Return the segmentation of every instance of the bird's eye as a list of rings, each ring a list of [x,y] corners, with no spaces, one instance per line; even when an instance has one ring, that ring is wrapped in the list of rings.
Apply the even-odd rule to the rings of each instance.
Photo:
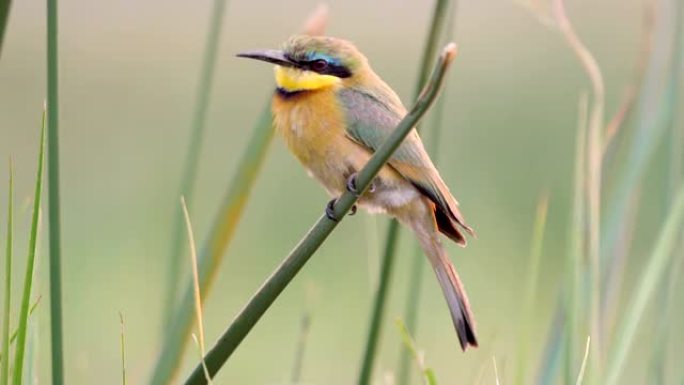
[[[312,62],[311,61],[310,68],[314,71],[319,72],[325,70],[328,66],[328,62],[323,59],[319,59]]]

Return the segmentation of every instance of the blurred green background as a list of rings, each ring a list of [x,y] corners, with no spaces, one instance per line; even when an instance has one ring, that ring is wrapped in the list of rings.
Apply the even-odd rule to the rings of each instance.
[[[60,79],[64,268],[64,312],[67,384],[120,384],[119,310],[125,315],[128,380],[133,384],[147,381],[165,331],[160,329],[172,220],[178,204],[178,185],[187,144],[194,98],[211,3],[207,1],[134,1],[96,2],[65,0],[60,2]],[[444,302],[432,274],[426,269],[417,342],[443,384],[495,383],[490,359],[495,355],[504,384],[513,378],[535,205],[545,192],[550,196],[549,220],[543,253],[530,355],[538,363],[561,288],[565,262],[572,187],[577,101],[581,92],[590,88],[585,75],[560,35],[539,24],[525,9],[509,0],[484,2],[471,0],[458,3],[455,38],[461,48],[448,85],[443,134],[437,164],[479,236],[465,249],[448,246],[469,293],[478,324],[481,348],[461,353]],[[344,221],[241,346],[216,379],[217,384],[287,384],[290,375],[302,315],[308,311],[313,317],[301,375],[305,384],[350,384],[357,377],[379,265],[378,248],[382,246],[386,219],[362,214]],[[196,194],[190,209],[198,242],[203,240],[255,122],[273,87],[271,67],[233,57],[243,49],[276,47],[299,27],[317,1],[228,1]],[[206,340],[211,345],[249,297],[322,212],[327,197],[276,138],[205,309]],[[45,93],[45,9],[42,1],[14,1],[0,64],[0,159],[15,158],[18,209],[15,284],[18,293],[24,260],[41,111]],[[432,8],[432,1],[331,1],[328,34],[353,40],[368,57],[375,69],[409,104]],[[635,0],[568,1],[569,17],[602,66],[607,88],[607,116],[618,107],[625,87],[633,83],[643,32],[643,3]],[[644,184],[635,248],[630,255],[626,294],[654,238],[662,219],[665,169],[658,158],[651,166]],[[403,231],[375,379],[395,370],[401,344],[393,320],[403,312],[413,245],[408,232]],[[36,292],[46,297],[38,308],[40,383],[49,383],[49,336],[46,252],[40,254]],[[634,384],[646,383],[648,358],[636,348],[623,379]],[[637,340],[648,346],[652,317],[647,316]],[[196,363],[196,349],[191,344],[180,378]],[[673,325],[684,323],[681,306],[674,311]],[[671,341],[684,341],[684,332],[673,328]],[[671,357],[682,357],[683,346],[671,346]],[[5,202],[7,186],[2,176],[0,202]],[[184,277],[189,277],[190,259],[183,258]],[[682,376],[671,367],[669,377]],[[577,336],[581,346],[587,336]]]

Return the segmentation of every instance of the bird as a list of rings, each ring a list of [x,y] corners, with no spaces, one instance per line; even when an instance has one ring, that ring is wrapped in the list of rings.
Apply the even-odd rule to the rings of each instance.
[[[413,231],[433,269],[447,303],[462,351],[478,345],[473,314],[463,284],[440,239],[440,233],[461,246],[466,247],[466,233],[475,236],[473,229],[466,224],[455,199],[430,158],[415,128],[409,134],[365,191],[359,194],[355,184],[356,173],[361,170],[373,154],[389,136],[407,112],[398,95],[372,69],[366,56],[350,41],[328,36],[303,35],[291,36],[279,49],[254,50],[238,53],[238,57],[253,59],[274,64],[276,88],[272,98],[273,125],[289,149],[313,178],[319,182],[333,198],[338,197],[347,190],[360,195],[357,202],[360,207],[372,213],[383,213],[393,217]],[[326,215],[335,222],[334,199],[326,207]],[[354,205],[351,213],[357,212]]]

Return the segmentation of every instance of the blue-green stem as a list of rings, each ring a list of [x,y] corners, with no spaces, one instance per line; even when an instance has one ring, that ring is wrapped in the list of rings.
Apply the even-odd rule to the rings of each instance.
[[[60,385],[64,383],[62,307],[61,259],[61,228],[60,195],[59,136],[58,126],[59,118],[58,81],[58,8],[57,0],[47,0],[47,111],[48,175],[49,252],[50,303],[51,337],[51,353],[52,385]]]

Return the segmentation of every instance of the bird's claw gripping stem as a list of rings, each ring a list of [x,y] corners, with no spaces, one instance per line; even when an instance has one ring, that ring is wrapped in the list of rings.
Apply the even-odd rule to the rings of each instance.
[[[357,197],[360,197],[360,191],[359,193],[356,183],[356,181],[357,173],[352,173],[347,180],[346,185],[347,190],[353,194]],[[370,185],[368,188],[368,192],[373,193],[375,190],[375,186],[373,182],[372,181]]]
[[[336,217],[335,212],[335,206],[337,202],[337,199],[331,199],[326,206],[325,213],[328,218],[333,221],[338,222],[339,218]],[[355,215],[357,211],[357,206],[353,205],[350,210],[349,215]]]

